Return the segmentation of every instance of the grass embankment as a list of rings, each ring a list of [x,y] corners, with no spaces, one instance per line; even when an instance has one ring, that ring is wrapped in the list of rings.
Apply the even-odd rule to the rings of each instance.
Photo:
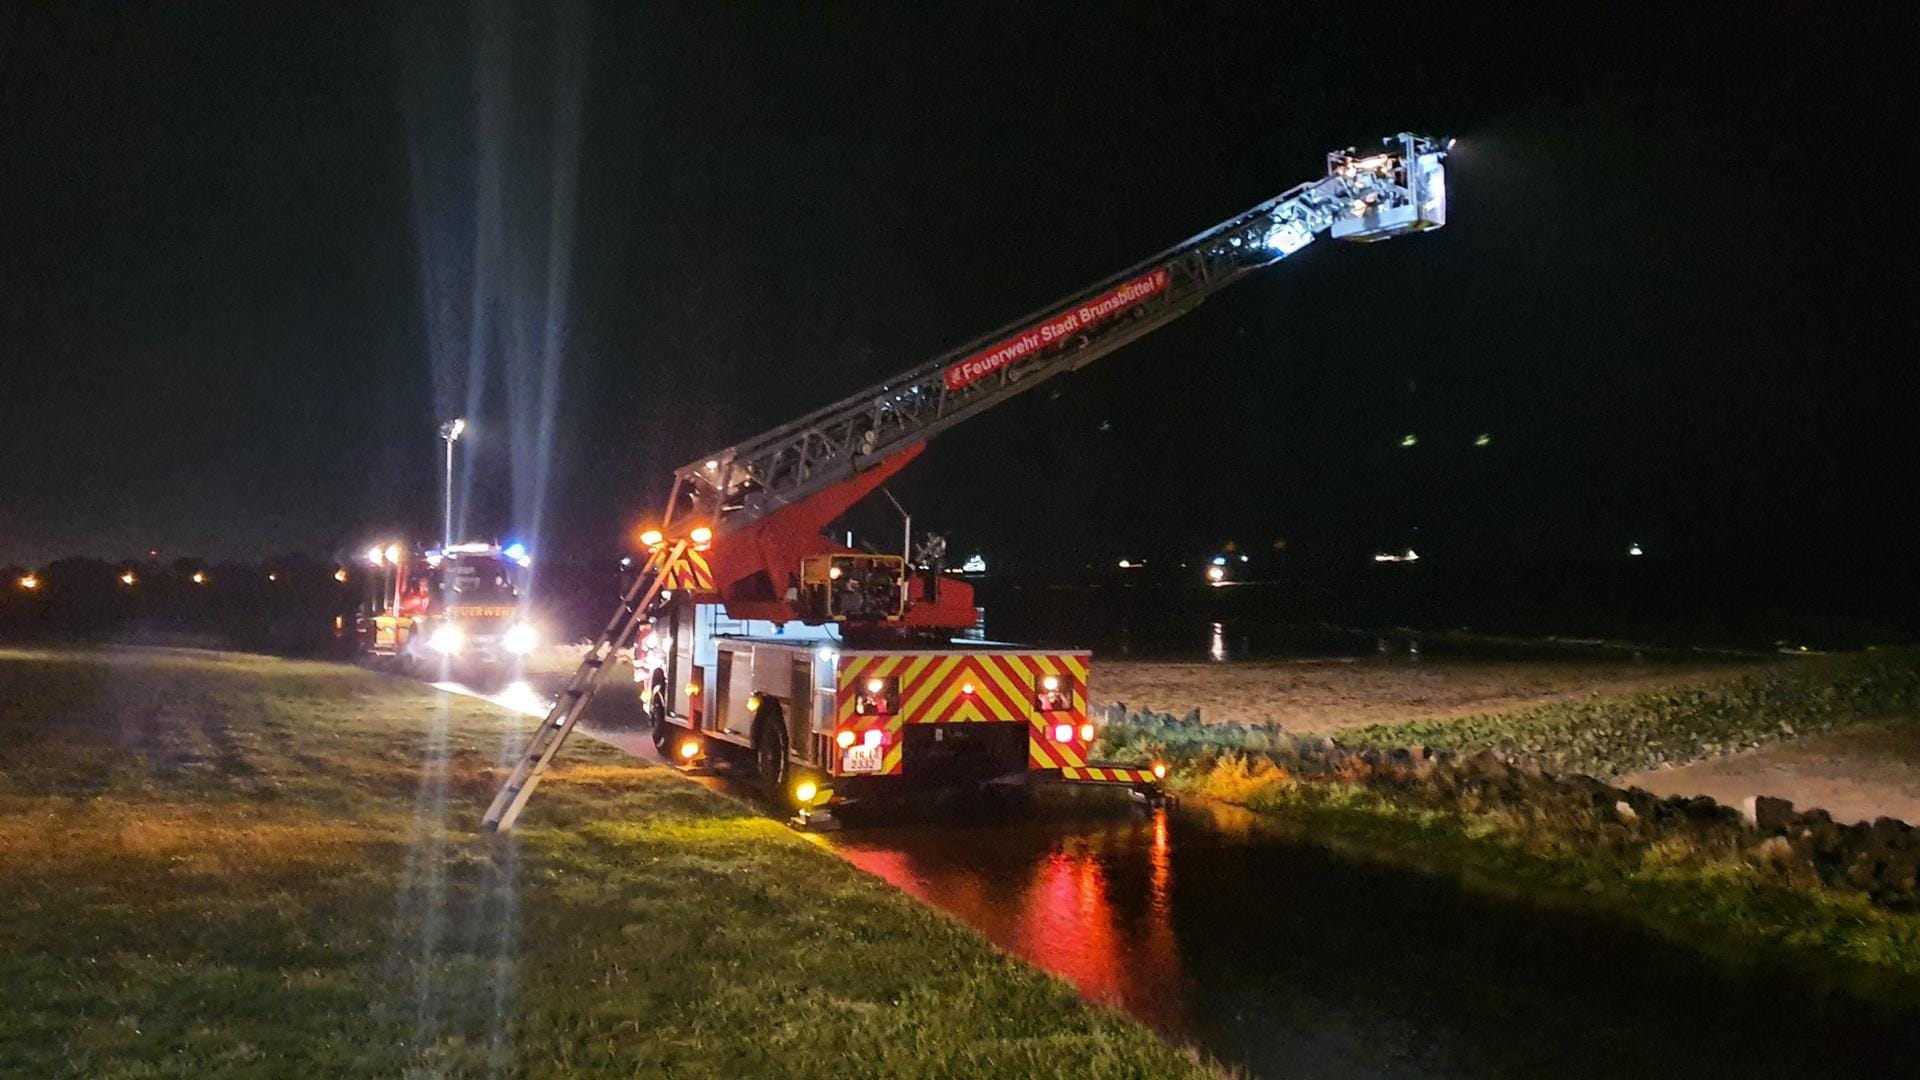
[[[1506,758],[1525,758],[1557,770],[1606,777],[1748,749],[1776,739],[1825,733],[1870,719],[1920,716],[1920,650],[1896,649],[1792,660],[1703,686],[1685,686],[1593,700],[1555,703],[1504,715],[1479,715],[1450,720],[1372,725],[1342,733],[1342,741],[1355,746],[1405,746],[1418,744],[1465,753],[1486,749]]]
[[[1201,1070],[1121,1016],[1083,1004],[1066,984],[1018,964],[964,928],[856,871],[775,822],[583,739],[569,746],[514,835],[488,838],[474,828],[497,782],[495,763],[519,750],[530,722],[479,703],[347,667],[214,654],[0,650],[0,978],[0,1075],[526,1075],[1195,1075]]]
[[[1419,745],[1464,754],[1487,750],[1507,759],[1528,759],[1550,769],[1604,777],[1751,748],[1776,739],[1829,732],[1866,720],[1920,714],[1920,650],[1888,649],[1847,655],[1804,658],[1756,669],[1737,678],[1719,677],[1706,683],[1547,704],[1499,713],[1375,723],[1338,730],[1333,738],[1346,747],[1403,747]],[[1277,723],[1194,723],[1166,714],[1137,714],[1106,728],[1104,754],[1150,744],[1180,755],[1289,749],[1300,741]]]
[[[1313,840],[1362,855],[1459,875],[1484,888],[1542,900],[1594,903],[1613,908],[1713,953],[1815,964],[1867,983],[1891,981],[1910,992],[1920,988],[1920,914],[1895,909],[1813,872],[1806,850],[1819,840],[1799,837],[1770,844],[1716,815],[1670,803],[1623,814],[1604,784],[1564,782],[1499,765],[1495,758],[1512,758],[1557,770],[1613,775],[1653,761],[1677,761],[1891,716],[1912,724],[1920,714],[1920,651],[1890,650],[1790,663],[1708,686],[1546,706],[1498,716],[1364,728],[1341,733],[1341,746],[1395,748],[1424,745],[1456,754],[1486,754],[1487,767],[1461,757],[1437,764],[1373,754],[1375,765],[1315,740],[1296,740],[1271,726],[1203,725],[1154,716],[1109,724],[1106,749],[1118,756],[1158,751],[1172,762],[1175,788],[1275,814]]]

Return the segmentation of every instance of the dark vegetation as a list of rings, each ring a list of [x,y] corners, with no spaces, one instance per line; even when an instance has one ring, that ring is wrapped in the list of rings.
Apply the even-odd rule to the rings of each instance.
[[[1756,746],[1778,738],[1827,732],[1858,720],[1920,711],[1920,650],[1880,649],[1856,654],[1799,658],[1757,668],[1741,677],[1606,698],[1545,704],[1524,710],[1446,720],[1379,724],[1341,732],[1339,743],[1355,748],[1420,746],[1464,754],[1488,749],[1504,759],[1530,761],[1550,769],[1606,777]],[[1301,743],[1277,724],[1203,723],[1199,717],[1147,713],[1114,717],[1104,736],[1117,753],[1148,745],[1188,754],[1212,751],[1287,751]]]
[[[0,641],[120,641],[233,647],[289,655],[344,655],[351,650],[355,610],[367,587],[358,568],[348,568],[346,582],[335,579],[342,567],[334,562],[298,554],[256,563],[210,563],[189,559],[140,559],[111,562],[88,558],[63,559],[36,569],[9,566],[0,572]]]
[[[383,587],[374,568],[345,556],[338,561],[298,553],[263,561],[210,563],[202,560],[141,558],[117,561],[82,558],[63,559],[40,568],[0,567],[0,641],[108,642],[229,648],[288,656],[343,657],[355,653],[355,613]],[[532,603],[533,616],[559,640],[571,640],[599,628],[616,595],[617,571],[595,566],[558,565],[541,567],[540,586]]]

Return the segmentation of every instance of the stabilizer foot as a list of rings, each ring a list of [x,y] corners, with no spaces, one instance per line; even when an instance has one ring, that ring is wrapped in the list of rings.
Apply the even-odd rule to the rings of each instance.
[[[839,831],[844,825],[831,811],[822,809],[803,809],[789,818],[787,824],[798,831],[821,833]]]

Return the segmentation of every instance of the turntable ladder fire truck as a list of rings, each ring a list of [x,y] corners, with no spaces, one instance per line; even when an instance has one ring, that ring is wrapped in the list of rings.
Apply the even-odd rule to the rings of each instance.
[[[1148,798],[1160,796],[1158,765],[1093,761],[1085,650],[1024,648],[955,637],[977,622],[970,586],[910,564],[909,554],[873,554],[832,542],[826,526],[916,458],[928,439],[1058,375],[1073,371],[1176,319],[1239,278],[1296,253],[1321,236],[1367,242],[1438,228],[1446,222],[1445,145],[1403,133],[1370,154],[1349,149],[1328,154],[1325,177],[1299,185],[1109,278],[877,385],[679,469],[661,524],[642,535],[649,553],[606,627],[567,684],[484,817],[489,829],[510,829],[619,649],[633,642],[635,678],[661,754],[688,765],[720,752],[751,759],[765,787],[796,805],[803,822],[836,804],[911,785],[1038,779],[1124,786]]]

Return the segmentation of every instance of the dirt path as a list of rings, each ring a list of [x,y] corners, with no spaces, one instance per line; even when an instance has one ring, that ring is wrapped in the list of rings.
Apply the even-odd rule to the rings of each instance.
[[[1090,698],[1096,706],[1121,701],[1129,707],[1183,715],[1196,707],[1207,722],[1278,722],[1293,732],[1329,732],[1363,725],[1511,711],[1551,701],[1594,695],[1616,695],[1659,686],[1724,677],[1744,670],[1738,665],[1639,663],[1623,660],[1570,661],[1350,660],[1252,661],[1222,663],[1160,663],[1096,659],[1091,672]]]
[[[1739,754],[1683,766],[1628,775],[1622,781],[1662,795],[1707,795],[1727,805],[1739,806],[1748,796],[1765,795],[1792,800],[1798,808],[1824,808],[1838,821],[1846,823],[1888,816],[1912,823],[1920,821],[1920,724],[1912,721],[1864,726],[1833,734],[1784,742]]]

